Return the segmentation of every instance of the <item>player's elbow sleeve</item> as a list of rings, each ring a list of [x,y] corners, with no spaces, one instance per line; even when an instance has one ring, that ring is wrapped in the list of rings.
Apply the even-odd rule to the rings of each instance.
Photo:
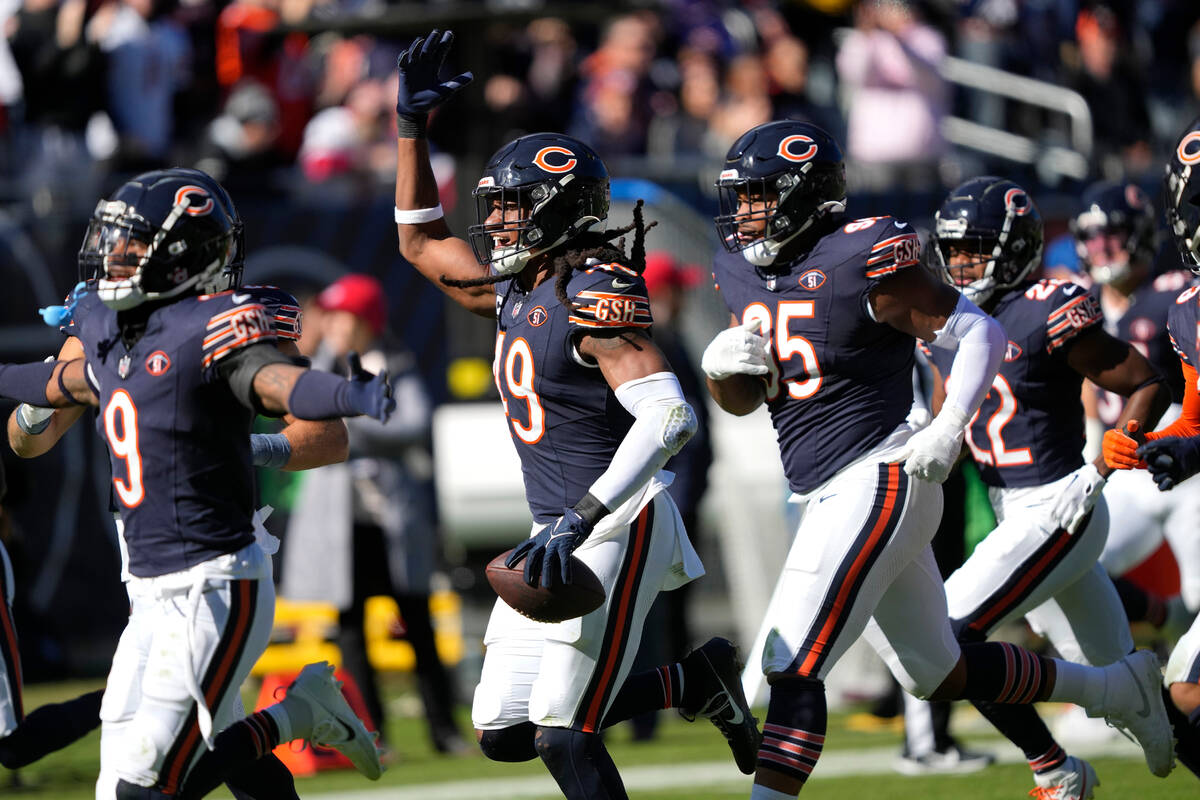
[[[681,402],[664,409],[659,438],[660,445],[671,456],[676,455],[698,430],[698,419],[690,404],[686,402]]]

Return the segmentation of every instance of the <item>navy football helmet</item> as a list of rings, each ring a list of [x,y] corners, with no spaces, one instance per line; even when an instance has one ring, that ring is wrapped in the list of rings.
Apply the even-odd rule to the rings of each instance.
[[[785,245],[824,216],[845,211],[846,181],[841,148],[828,133],[813,124],[791,120],[767,122],[744,133],[730,148],[716,183],[720,213],[714,220],[720,238],[729,252],[741,252],[748,262],[760,267],[770,266]],[[762,236],[750,237],[738,231],[746,223],[760,224],[766,222]]]
[[[210,175],[195,169],[171,168],[140,174],[119,187],[110,199],[99,201],[78,255],[80,280],[98,279],[97,291],[104,304],[116,310],[126,310],[145,302],[220,291],[239,285],[244,261],[242,223],[227,192]]]
[[[993,176],[985,176],[969,180],[952,190],[936,213],[933,234],[934,247],[929,251],[934,265],[942,271],[944,279],[977,304],[985,303],[996,290],[1010,288],[1021,282],[1040,262],[1043,246],[1043,221],[1029,194],[1012,181]],[[965,284],[956,279],[953,271],[981,263],[987,264],[981,276]],[[961,257],[951,266],[952,251]],[[971,258],[965,264],[960,260],[964,252]]]
[[[477,224],[469,227],[468,234],[477,259],[502,276],[519,273],[531,258],[568,241],[606,218],[609,207],[609,175],[601,159],[591,147],[572,137],[554,133],[538,133],[521,137],[504,146],[491,157],[475,190]],[[516,243],[497,247],[494,237],[501,232],[516,232]],[[487,221],[494,210],[500,210],[507,219]]]
[[[1098,283],[1107,284],[1124,280],[1136,264],[1149,265],[1153,260],[1157,244],[1156,229],[1153,207],[1146,193],[1134,184],[1100,181],[1088,187],[1082,195],[1083,209],[1071,220],[1071,229],[1075,239],[1076,250],[1081,262]],[[1117,237],[1121,253],[1112,253],[1102,240],[1108,237]]]
[[[1177,147],[1167,165],[1164,181],[1165,214],[1168,227],[1184,263],[1196,274],[1200,275],[1200,177],[1195,168],[1200,162],[1200,116],[1191,123],[1178,140]]]

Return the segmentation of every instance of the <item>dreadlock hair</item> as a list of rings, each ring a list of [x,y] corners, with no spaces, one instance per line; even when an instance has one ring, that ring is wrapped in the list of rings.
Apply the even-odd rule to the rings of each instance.
[[[555,293],[561,304],[570,310],[575,310],[575,305],[566,294],[566,287],[575,271],[585,266],[589,259],[595,259],[601,262],[620,262],[640,275],[645,269],[645,233],[657,225],[657,220],[646,224],[643,217],[644,200],[638,199],[633,210],[634,222],[620,228],[608,229],[602,232],[586,231],[570,240],[571,247],[555,257],[552,263],[552,270],[555,275]],[[490,275],[478,278],[462,280],[452,279],[442,274],[440,281],[445,285],[456,288],[464,288],[494,284],[511,278],[511,275]],[[626,256],[624,234],[634,230],[634,240],[630,256]],[[619,239],[614,245],[612,239]]]

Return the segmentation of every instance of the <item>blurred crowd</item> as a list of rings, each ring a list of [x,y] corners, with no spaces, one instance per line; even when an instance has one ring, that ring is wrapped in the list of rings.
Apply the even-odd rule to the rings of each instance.
[[[608,160],[641,159],[658,171],[711,164],[742,131],[771,118],[799,118],[817,123],[845,142],[853,178],[867,184],[915,186],[955,182],[966,169],[995,168],[985,160],[955,166],[940,123],[949,114],[1049,144],[1069,142],[1063,114],[957,87],[944,79],[943,60],[953,56],[1075,90],[1087,100],[1094,128],[1093,178],[1156,175],[1164,147],[1200,107],[1200,3],[1188,0],[666,0],[625,11],[623,2],[545,4],[511,5],[456,0],[392,5],[372,0],[0,0],[0,201],[46,210],[63,197],[92,199],[104,176],[172,163],[203,167],[238,193],[266,188],[339,194],[381,190],[393,181],[395,57],[411,38],[451,9],[457,20],[459,67],[476,70],[477,83],[430,125],[448,182],[455,157],[481,158],[504,140],[538,129],[568,132],[589,141]]]

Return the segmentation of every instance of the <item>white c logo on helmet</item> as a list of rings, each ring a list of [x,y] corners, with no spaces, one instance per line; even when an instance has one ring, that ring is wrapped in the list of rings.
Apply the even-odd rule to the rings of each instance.
[[[1031,205],[1027,193],[1023,190],[1015,187],[1007,190],[1004,197],[1004,202],[1007,209],[1017,216],[1023,216],[1029,213],[1031,209]]]
[[[797,162],[801,162],[809,160],[817,154],[818,148],[813,142],[814,140],[807,136],[798,134],[785,137],[780,141],[778,155],[790,161]],[[809,143],[808,148],[801,153],[798,154],[791,151],[792,144],[798,142]]]
[[[195,185],[186,185],[177,190],[174,200],[175,205],[183,205],[189,196],[201,196],[205,201],[197,206],[194,202],[185,206],[185,210],[187,214],[194,216],[206,215],[210,213],[214,207],[214,202],[212,197],[206,189]]]
[[[576,166],[578,162],[574,153],[565,147],[557,146],[550,146],[540,149],[532,160],[536,166],[547,172],[554,173],[563,173],[568,172]],[[550,164],[546,157],[551,154],[558,154],[566,157],[564,163],[557,165]]]
[[[1193,165],[1200,162],[1200,147],[1192,147],[1189,152],[1189,146],[1194,145],[1200,141],[1200,131],[1190,131],[1181,140],[1177,148],[1177,157],[1182,164],[1189,165]]]

